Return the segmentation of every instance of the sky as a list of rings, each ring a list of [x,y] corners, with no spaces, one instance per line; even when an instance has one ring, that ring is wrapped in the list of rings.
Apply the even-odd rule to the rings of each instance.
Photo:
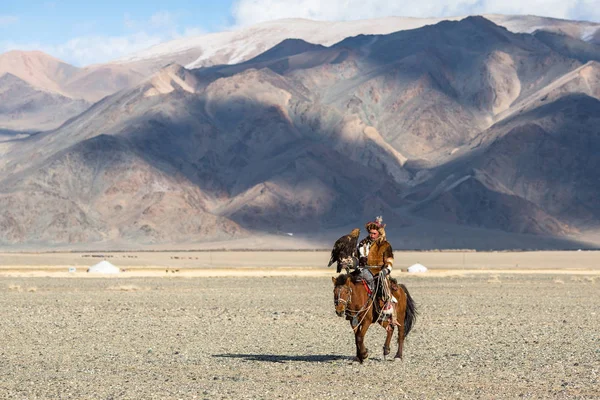
[[[40,50],[76,66],[82,66],[109,61],[169,40],[238,28],[270,20],[285,18],[305,18],[317,20],[351,20],[391,16],[422,17],[439,17],[494,13],[505,14],[528,14],[559,18],[600,22],[600,0],[384,0],[219,0],[215,1],[195,0],[106,0],[90,2],[79,0],[0,0],[0,53],[12,50]]]

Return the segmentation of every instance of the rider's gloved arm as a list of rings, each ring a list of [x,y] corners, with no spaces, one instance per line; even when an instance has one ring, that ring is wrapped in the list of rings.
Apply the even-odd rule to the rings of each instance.
[[[384,268],[388,270],[388,274],[391,273],[393,266],[394,260],[393,255],[393,251],[391,245],[388,244],[388,246],[385,250],[383,255],[384,263],[383,267],[381,268]]]

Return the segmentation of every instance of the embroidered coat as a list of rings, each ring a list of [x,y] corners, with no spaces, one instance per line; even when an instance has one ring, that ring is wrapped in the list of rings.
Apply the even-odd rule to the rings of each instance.
[[[360,243],[358,247],[359,257],[365,265],[374,266],[387,267],[390,273],[392,269],[394,260],[392,247],[388,241],[383,236],[374,241],[369,237],[364,238]]]

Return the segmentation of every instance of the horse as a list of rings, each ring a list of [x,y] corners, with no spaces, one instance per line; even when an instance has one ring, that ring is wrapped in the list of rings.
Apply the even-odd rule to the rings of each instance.
[[[332,277],[334,288],[334,302],[336,314],[340,317],[345,315],[355,333],[356,359],[361,363],[368,358],[369,354],[364,342],[364,338],[370,325],[377,322],[386,329],[387,334],[383,348],[384,360],[390,353],[390,344],[395,327],[389,319],[384,319],[379,306],[374,304],[375,295],[369,296],[366,284],[356,274],[341,274],[337,277]],[[403,356],[403,350],[404,340],[411,330],[415,322],[417,313],[416,305],[404,284],[398,285],[394,279],[390,278],[390,291],[396,300],[395,309],[398,328],[398,347],[394,360],[401,360]]]

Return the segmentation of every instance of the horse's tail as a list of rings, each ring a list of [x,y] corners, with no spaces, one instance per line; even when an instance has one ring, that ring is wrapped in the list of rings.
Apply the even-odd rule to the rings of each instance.
[[[405,333],[405,338],[409,334],[413,326],[416,319],[418,313],[416,305],[410,294],[408,290],[404,284],[400,284],[400,285],[405,293],[407,298],[407,303],[404,321]]]

